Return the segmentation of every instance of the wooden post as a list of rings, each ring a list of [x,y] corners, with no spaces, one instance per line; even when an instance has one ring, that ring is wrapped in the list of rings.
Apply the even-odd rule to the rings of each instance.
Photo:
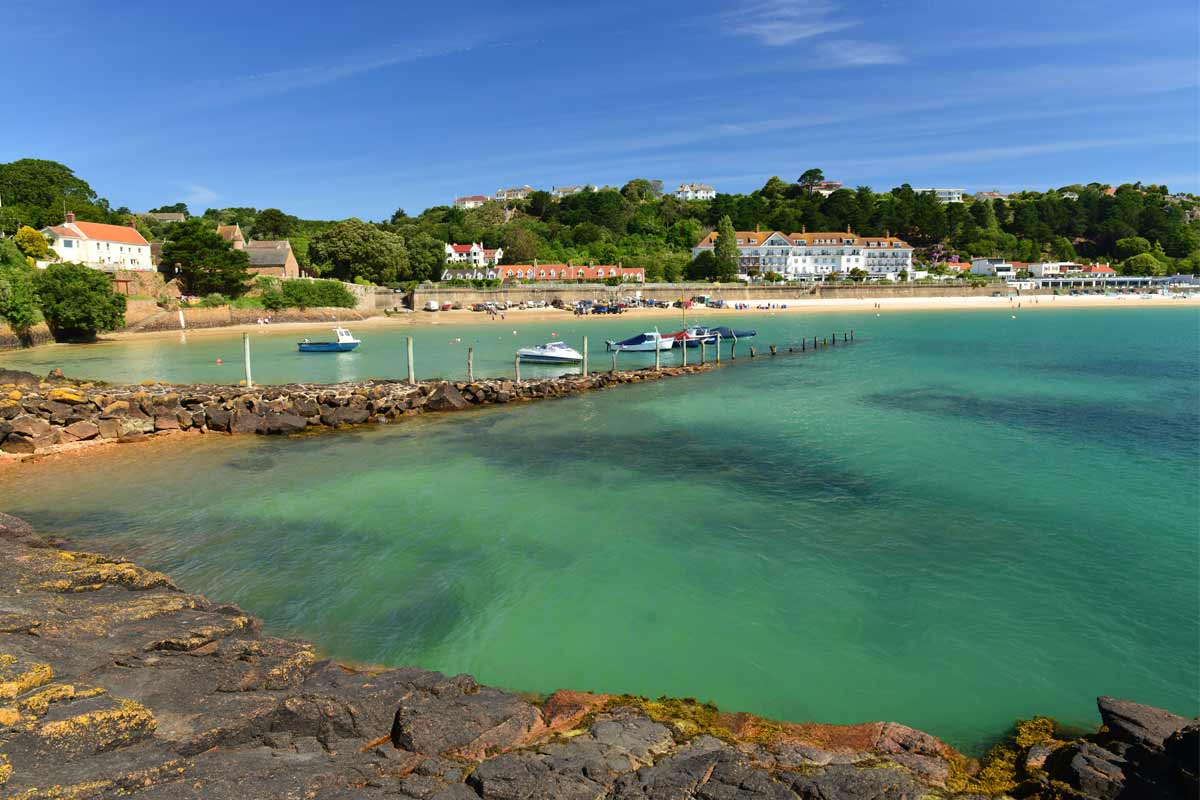
[[[656,372],[661,371],[661,350],[656,344],[655,351],[655,363],[654,368]]]
[[[847,342],[848,340],[848,334],[845,332],[843,332],[843,342]]]
[[[720,363],[721,351],[721,344],[722,336],[718,332],[717,337],[716,346],[715,361],[718,365]]]
[[[473,347],[468,347],[467,356],[467,375],[469,383],[474,381],[473,364]]]
[[[731,347],[731,360],[736,360],[736,349],[738,340],[735,333],[733,336]]]
[[[414,350],[413,339],[411,336],[406,337],[407,367],[407,379],[409,384],[415,384]]]
[[[703,365],[706,363],[706,344],[704,339],[700,339],[700,364]]]
[[[836,344],[836,332],[834,332],[831,337],[832,344],[835,346]]]
[[[806,339],[802,339],[802,346],[801,348],[802,352],[806,352]]]
[[[687,367],[687,352],[686,331],[685,327],[685,339],[679,342],[681,349],[681,362],[682,366]]]
[[[586,376],[588,372],[588,339],[584,335],[582,345],[582,357],[581,374]]]
[[[775,355],[777,354],[777,347],[775,344],[771,344],[770,346],[769,344],[769,349],[770,355],[774,356]]]
[[[816,336],[814,336],[814,344],[813,348],[815,351],[818,347],[818,340]]]
[[[850,340],[853,341],[854,339],[854,329],[851,329],[850,332]]]
[[[252,388],[253,386],[251,367],[250,346],[250,341],[248,333],[243,333],[245,379],[247,388]]]
[[[612,365],[611,372],[615,373],[617,369],[617,351],[614,349],[612,352]]]
[[[517,383],[521,383],[520,360],[520,355],[516,354],[514,359],[515,377]]]
[[[755,358],[756,354],[756,349],[754,346],[750,346],[749,351],[750,358]]]

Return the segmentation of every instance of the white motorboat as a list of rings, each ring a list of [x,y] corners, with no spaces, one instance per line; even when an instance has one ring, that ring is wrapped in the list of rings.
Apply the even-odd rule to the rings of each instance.
[[[562,341],[555,341],[544,344],[518,349],[517,354],[522,362],[555,364],[566,363],[578,363],[582,361],[582,355]]]
[[[606,345],[609,350],[621,351],[631,351],[636,352],[641,351],[670,350],[674,343],[674,339],[670,337],[665,337],[656,329],[621,341],[606,340]]]

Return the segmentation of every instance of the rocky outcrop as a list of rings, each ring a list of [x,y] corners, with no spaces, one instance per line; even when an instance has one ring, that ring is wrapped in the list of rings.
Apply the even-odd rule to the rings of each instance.
[[[542,702],[479,684],[466,674],[452,677],[419,669],[353,669],[318,657],[311,644],[268,636],[255,618],[239,609],[180,591],[167,576],[120,559],[62,549],[19,519],[0,513],[0,796],[23,798],[297,798],[418,798],[422,800],[596,800],[700,800],[893,800],[998,796],[1080,798],[1195,797],[1198,722],[1125,701],[1101,698],[1104,727],[1098,735],[1074,742],[1054,741],[1048,723],[1020,729],[995,763],[975,764],[935,737],[891,722],[844,726],[776,722],[695,702],[559,691]]]
[[[29,373],[0,369],[0,452],[15,455],[40,454],[81,442],[133,442],[150,436],[187,431],[284,435],[315,429],[397,421],[407,416],[428,412],[462,411],[487,405],[555,398],[621,385],[684,375],[706,370],[709,365],[588,374],[519,382],[505,379],[418,382],[375,381],[326,385],[295,384],[248,389],[230,386],[173,385],[150,382],[137,386],[116,386],[67,380],[57,371],[43,379]]]

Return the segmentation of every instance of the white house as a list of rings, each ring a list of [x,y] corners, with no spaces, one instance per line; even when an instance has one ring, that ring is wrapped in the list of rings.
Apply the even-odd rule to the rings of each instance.
[[[1070,191],[1068,191],[1061,194],[1062,199],[1073,201],[1078,201],[1079,197],[1078,193]]]
[[[459,197],[455,199],[453,204],[455,208],[464,209],[468,209],[477,208],[482,206],[489,201],[489,197],[479,195],[469,196]]]
[[[534,190],[531,186],[527,185],[522,187],[499,189],[495,194],[495,199],[500,201],[515,200],[522,200],[527,199]]]
[[[683,200],[710,200],[715,198],[716,193],[715,188],[709,185],[697,183],[687,183],[679,186],[675,193],[676,198]]]
[[[828,197],[833,193],[843,188],[843,184],[838,181],[822,181],[812,185],[812,191],[820,194],[824,197]]]
[[[552,187],[551,194],[555,199],[561,199],[566,196],[586,192],[597,192],[597,187],[593,185],[579,185],[577,186],[556,186]]]
[[[1039,262],[1027,264],[1026,268],[1034,278],[1057,277],[1081,270],[1081,265],[1071,262]]]
[[[466,245],[447,243],[445,247],[447,264],[466,264],[478,267],[494,265],[503,257],[503,248],[489,249],[484,248],[481,243],[473,243]]]
[[[77,222],[73,213],[68,212],[64,224],[44,228],[42,232],[61,261],[81,263],[92,268],[107,271],[125,270],[152,271],[156,269],[151,258],[150,245],[132,225],[117,225],[89,222]]]
[[[896,237],[864,237],[850,232],[787,233],[756,231],[735,232],[739,256],[739,273],[747,276],[751,270],[759,273],[774,272],[792,280],[820,280],[835,272],[845,278],[852,269],[859,269],[876,279],[897,279],[902,271],[912,272],[912,247]],[[693,259],[702,252],[714,250],[718,235],[715,231],[710,233],[692,249]]]
[[[1004,259],[996,258],[978,258],[972,260],[971,270],[972,274],[1002,277],[1014,277],[1017,271],[1013,264]]]
[[[963,198],[964,190],[959,188],[924,188],[913,190],[919,194],[930,193],[934,195],[939,203],[947,204],[954,203],[963,203]]]

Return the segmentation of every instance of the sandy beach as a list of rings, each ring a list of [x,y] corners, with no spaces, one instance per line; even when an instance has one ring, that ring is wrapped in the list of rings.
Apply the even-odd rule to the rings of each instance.
[[[986,310],[995,311],[1019,306],[1023,312],[1052,309],[1101,308],[1127,307],[1132,308],[1200,307],[1200,296],[1169,298],[1157,295],[1102,296],[1098,295],[1040,295],[1016,298],[1002,297],[962,297],[851,299],[823,299],[799,298],[775,301],[771,309],[759,309],[752,302],[748,309],[716,308],[696,309],[708,318],[715,316],[734,317],[759,313],[789,313],[904,312]],[[491,317],[485,313],[463,309],[437,312],[420,311],[390,316],[380,315],[352,323],[355,330],[416,325],[453,325],[500,322],[500,317]],[[222,336],[234,332],[324,331],[330,327],[328,322],[294,322],[265,325],[249,324],[222,327],[189,329],[186,335],[195,337]],[[570,318],[576,321],[611,320],[609,315],[574,317],[571,310],[547,309],[513,309],[505,312],[506,319],[534,322]],[[178,337],[179,330],[139,332],[116,332],[103,335],[103,340],[145,339],[157,337]],[[664,318],[676,319],[681,315],[679,309],[638,308],[625,311],[625,317]]]

